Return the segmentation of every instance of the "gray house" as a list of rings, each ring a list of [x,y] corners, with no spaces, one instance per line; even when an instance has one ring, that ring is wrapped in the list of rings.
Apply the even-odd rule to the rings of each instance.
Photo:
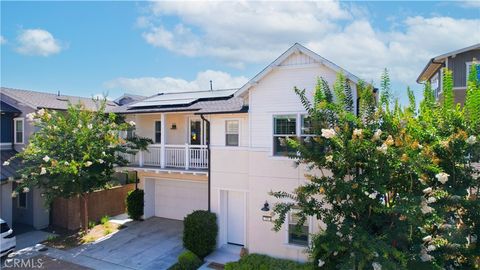
[[[480,43],[474,45],[454,51],[440,55],[431,59],[417,78],[417,83],[421,83],[430,82],[435,92],[435,95],[438,100],[441,96],[443,91],[443,68],[447,68],[453,71],[453,87],[455,95],[455,103],[459,103],[463,105],[465,99],[467,78],[473,62],[480,61]]]
[[[31,113],[43,108],[54,110],[63,111],[68,108],[69,103],[75,104],[79,102],[83,104],[89,109],[96,109],[96,102],[91,98],[87,98],[39,92],[1,87],[0,90],[1,112],[1,160],[0,199],[1,203],[0,212],[0,217],[15,228],[29,226],[39,229],[49,226],[49,210],[44,207],[44,201],[41,195],[41,191],[37,189],[32,189],[26,193],[21,193],[13,199],[11,195],[16,186],[18,178],[17,170],[21,168],[21,162],[15,160],[7,164],[3,163],[20,151],[28,144],[29,138],[35,131],[36,127],[30,122],[25,119],[27,114]],[[118,105],[113,102],[108,102],[107,107],[112,108]]]

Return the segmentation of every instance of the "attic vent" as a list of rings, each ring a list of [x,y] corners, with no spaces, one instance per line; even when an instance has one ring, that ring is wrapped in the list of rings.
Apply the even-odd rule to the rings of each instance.
[[[65,98],[57,98],[57,100],[62,101],[68,102],[69,100]]]

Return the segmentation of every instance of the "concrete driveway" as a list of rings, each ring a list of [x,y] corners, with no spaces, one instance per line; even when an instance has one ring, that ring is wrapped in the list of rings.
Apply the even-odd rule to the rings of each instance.
[[[127,228],[122,229],[108,238],[101,241],[67,251],[75,256],[88,257],[98,260],[104,261],[131,269],[167,269],[177,262],[178,255],[184,250],[182,242],[183,225],[183,221],[154,217],[147,220],[139,222],[130,222],[126,224]]]

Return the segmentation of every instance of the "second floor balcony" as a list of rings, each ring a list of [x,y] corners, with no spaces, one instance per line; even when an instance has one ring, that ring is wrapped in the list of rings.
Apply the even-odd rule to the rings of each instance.
[[[208,170],[208,150],[206,145],[191,145],[187,144],[183,145],[170,145],[152,144],[148,146],[147,151],[141,151],[135,154],[122,154],[123,157],[129,161],[129,166],[136,167],[155,167],[165,169],[198,170]]]

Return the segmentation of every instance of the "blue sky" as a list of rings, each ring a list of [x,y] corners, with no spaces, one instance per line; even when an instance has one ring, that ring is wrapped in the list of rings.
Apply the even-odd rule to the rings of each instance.
[[[60,90],[63,94],[87,96],[105,93],[114,98],[125,92],[148,95],[167,90],[194,90],[208,88],[208,80],[213,79],[215,88],[239,87],[294,43],[298,42],[368,81],[377,81],[384,66],[391,70],[393,83],[399,97],[403,100],[406,84],[419,89],[414,80],[430,57],[480,42],[480,5],[475,2],[308,2],[304,3],[210,2],[183,3],[178,2],[9,2],[1,1],[1,86],[53,92]]]

